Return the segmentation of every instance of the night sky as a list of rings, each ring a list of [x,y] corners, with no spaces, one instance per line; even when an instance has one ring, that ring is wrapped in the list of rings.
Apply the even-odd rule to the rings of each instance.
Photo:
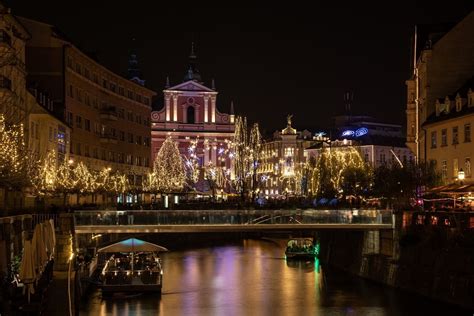
[[[354,92],[353,112],[375,116],[383,121],[405,124],[405,82],[410,72],[410,45],[415,23],[456,22],[474,8],[474,1],[443,1],[439,4],[432,1],[412,1],[372,2],[350,1],[346,4],[335,1],[321,3],[313,1],[311,7],[304,2],[284,2],[280,5],[273,2],[267,6],[246,6],[224,1],[219,4],[206,4],[196,0],[190,4],[180,1],[94,1],[10,0],[5,2],[16,14],[55,25],[70,37],[82,50],[96,54],[102,64],[121,75],[126,72],[128,55],[131,48],[136,48],[147,87],[159,92],[160,104],[166,76],[170,76],[171,85],[182,82],[192,41],[194,41],[198,58],[198,68],[207,86],[214,77],[218,93],[218,108],[225,113],[229,110],[230,100],[234,101],[236,112],[260,123],[267,133],[285,127],[287,114],[292,113],[294,125],[297,129],[308,128],[314,131],[329,124],[330,117],[343,111],[343,94],[347,89]]]

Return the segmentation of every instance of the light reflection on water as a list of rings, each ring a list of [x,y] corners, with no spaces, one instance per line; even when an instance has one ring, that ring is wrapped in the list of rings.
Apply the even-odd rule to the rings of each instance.
[[[240,244],[209,248],[171,252],[163,255],[164,283],[162,296],[153,294],[102,299],[100,289],[93,293],[87,304],[81,311],[81,315],[119,316],[152,315],[223,315],[227,316],[240,315],[406,315],[419,315],[427,312],[431,315],[453,315],[446,306],[439,306],[435,303],[390,290],[346,275],[337,271],[324,269],[317,261],[298,261],[286,260],[284,254],[284,241],[277,243],[260,240],[243,240]]]

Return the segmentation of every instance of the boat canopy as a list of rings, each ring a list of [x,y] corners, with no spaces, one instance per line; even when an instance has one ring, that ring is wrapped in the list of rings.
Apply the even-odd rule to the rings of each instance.
[[[127,252],[164,252],[169,250],[164,247],[148,242],[139,239],[133,238],[128,239],[124,240],[99,249],[98,252],[101,253]]]

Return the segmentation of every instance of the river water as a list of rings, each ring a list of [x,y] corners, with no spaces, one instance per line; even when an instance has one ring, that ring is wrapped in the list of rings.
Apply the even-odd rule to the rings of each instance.
[[[310,262],[286,261],[284,254],[284,241],[256,240],[247,239],[222,246],[211,247],[180,251],[172,251],[163,255],[164,281],[162,296],[151,294],[128,297],[119,296],[103,299],[99,290],[93,291],[88,300],[81,308],[81,315],[118,315],[122,316],[147,315],[223,315],[227,316],[242,315],[416,315],[472,315],[456,308],[413,295],[391,289],[350,276],[340,271],[321,266],[318,261]]]

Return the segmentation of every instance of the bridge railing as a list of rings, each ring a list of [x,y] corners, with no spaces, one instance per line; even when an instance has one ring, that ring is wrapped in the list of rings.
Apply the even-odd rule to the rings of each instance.
[[[122,225],[232,225],[257,225],[280,224],[383,224],[392,225],[392,212],[389,210],[209,210],[205,211],[201,210],[175,210],[171,211],[155,210],[137,210],[119,211],[90,210],[86,211],[75,211],[75,226]]]

